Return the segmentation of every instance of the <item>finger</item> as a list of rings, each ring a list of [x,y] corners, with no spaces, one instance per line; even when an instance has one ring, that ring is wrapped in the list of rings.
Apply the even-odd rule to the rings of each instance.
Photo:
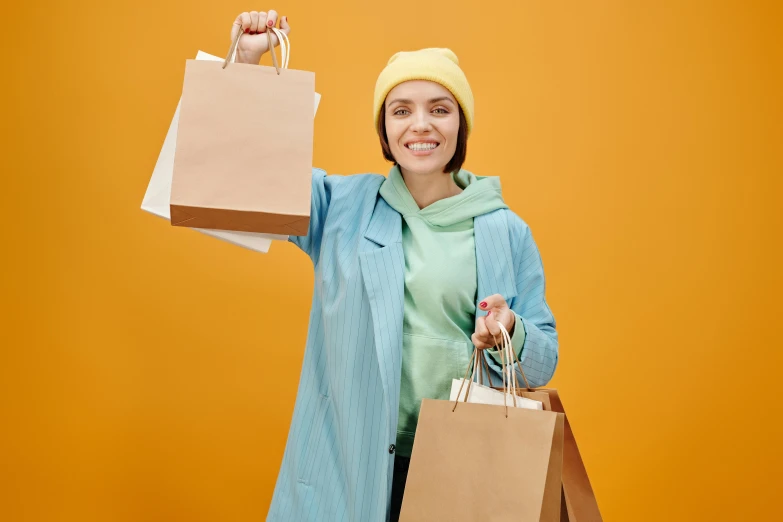
[[[504,298],[499,294],[494,294],[483,299],[480,304],[480,308],[483,310],[499,310],[509,308]]]
[[[266,20],[264,24],[263,31],[265,32],[276,25],[278,16],[277,12],[273,10],[269,10]],[[270,37],[271,35],[272,46],[275,47],[279,45],[279,41],[275,33],[271,32]]]
[[[476,318],[476,324],[475,333],[481,338],[489,338],[489,331],[486,324],[486,317],[481,316]]]
[[[274,10],[270,10],[267,15],[266,20],[264,24],[265,29],[271,27],[275,27],[277,23],[278,15],[276,11]]]
[[[485,320],[486,327],[488,331],[491,336],[496,337],[501,334],[500,328],[497,320],[498,314],[490,312],[486,317]]]
[[[476,321],[476,326],[475,333],[476,339],[481,343],[484,348],[492,348],[495,344],[489,331],[486,324],[486,317],[478,317]]]
[[[241,15],[237,16],[237,17],[232,25],[230,38],[232,42],[236,37],[238,32],[243,32],[244,30],[242,26],[242,20]]]
[[[287,36],[290,34],[290,27],[287,16],[283,16],[280,21],[280,28],[283,33]]]
[[[484,350],[487,349],[492,348],[492,346],[488,344],[485,340],[481,338],[475,333],[471,335],[471,339],[475,347],[480,350]]]
[[[232,27],[232,41],[236,34],[235,30],[239,29],[243,32],[248,32],[251,24],[251,18],[249,12],[242,12],[237,18],[234,23]]]
[[[259,12],[259,16],[257,29],[257,33],[260,34],[265,32],[267,28],[266,23],[267,25],[267,20],[268,16],[266,12]]]
[[[258,31],[259,13],[255,11],[250,11],[251,24],[249,28],[249,33],[252,34],[256,34]]]

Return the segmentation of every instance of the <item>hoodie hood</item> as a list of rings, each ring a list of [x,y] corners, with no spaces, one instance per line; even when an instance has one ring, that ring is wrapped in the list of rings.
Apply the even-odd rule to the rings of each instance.
[[[434,226],[441,227],[447,227],[502,208],[508,208],[502,197],[500,181],[499,177],[480,177],[463,169],[451,174],[455,182],[463,190],[460,194],[440,200],[424,208],[420,209],[408,189],[398,165],[391,168],[387,179],[381,184],[380,193],[386,202],[405,218],[415,216],[420,218]]]

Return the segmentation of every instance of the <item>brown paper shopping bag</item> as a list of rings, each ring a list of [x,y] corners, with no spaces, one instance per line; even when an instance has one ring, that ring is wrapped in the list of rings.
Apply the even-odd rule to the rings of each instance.
[[[400,515],[400,522],[444,520],[452,522],[464,522],[481,520],[527,522],[560,522],[562,454],[564,415],[556,412],[467,402],[468,393],[462,401],[423,399],[421,407]]]
[[[279,68],[273,48],[274,67],[232,63],[241,34],[238,30],[225,62],[188,60],[186,66],[176,144],[170,202],[171,225],[184,227],[288,235],[306,235],[309,226],[312,168],[314,92],[314,73],[287,69],[286,38],[277,30],[284,64]]]
[[[525,384],[525,388],[516,387],[516,393],[520,396],[542,401],[545,410],[561,413],[564,417],[563,457],[562,470],[562,499],[561,522],[602,522],[602,517],[600,513],[596,499],[573,433],[557,390],[550,388],[531,388],[526,378],[520,361],[516,356],[516,351],[512,351],[516,366]],[[503,390],[502,386],[493,388]]]
[[[564,417],[563,476],[563,502],[566,510],[562,522],[603,522],[599,507],[576,442],[575,438],[557,390],[553,389],[540,388],[536,389],[549,395],[551,406],[551,411],[562,413]]]

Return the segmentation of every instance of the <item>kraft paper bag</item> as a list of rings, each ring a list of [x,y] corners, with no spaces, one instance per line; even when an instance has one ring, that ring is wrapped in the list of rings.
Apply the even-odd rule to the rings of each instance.
[[[154,215],[170,221],[170,201],[174,159],[180,108],[179,102],[156,163],[141,205],[141,209]],[[194,229],[200,232],[238,246],[262,253],[267,253],[272,240],[287,241],[288,235],[282,235],[203,229]],[[195,59],[200,60],[223,61],[224,59],[199,50]],[[314,99],[314,117],[317,110],[321,96],[315,92]]]
[[[400,515],[400,522],[420,522],[438,520],[461,522],[490,520],[494,522],[561,522],[561,508],[564,414],[550,411],[469,402],[467,393],[463,395],[461,388],[457,393],[461,400],[450,401],[427,399],[422,401]],[[503,373],[504,393],[515,391],[516,385],[510,371]],[[503,326],[505,360],[511,360],[510,338]],[[474,357],[469,365],[475,373],[480,365],[478,351],[474,349]]]
[[[171,225],[175,226],[285,235],[307,235],[310,216],[313,142],[314,73],[288,68],[282,33],[276,31],[283,49],[283,65],[279,68],[274,50],[275,67],[236,63],[231,58],[243,33],[238,31],[225,62],[188,60],[186,64],[176,144],[170,204]]]
[[[582,458],[557,389],[539,388],[540,391],[548,394],[550,398],[552,411],[562,413],[564,417],[563,474],[562,472],[563,492],[563,504],[565,510],[562,517],[562,522],[602,522],[602,517]]]
[[[454,522],[468,522],[490,520],[497,522],[560,522],[563,436],[564,417],[562,413],[492,405],[424,399],[420,411],[400,516],[400,522],[421,522],[439,520]]]

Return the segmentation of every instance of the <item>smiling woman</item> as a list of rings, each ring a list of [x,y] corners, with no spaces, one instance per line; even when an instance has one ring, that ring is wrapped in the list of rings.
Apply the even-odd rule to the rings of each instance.
[[[379,111],[377,129],[384,157],[396,165],[400,163],[396,158],[403,158],[405,152],[411,152],[415,156],[423,156],[432,158],[428,163],[420,162],[407,165],[407,170],[414,172],[418,170],[429,172],[441,165],[445,165],[442,172],[447,173],[460,170],[466,159],[468,134],[467,123],[464,111],[449,90],[438,83],[430,81],[412,80],[399,84],[391,90],[384,105],[384,109]],[[438,148],[437,156],[433,151]],[[443,162],[444,156],[448,161]]]
[[[474,112],[473,93],[454,53],[448,49],[432,48],[394,54],[377,78],[374,100],[374,117],[384,157],[394,164],[387,175],[328,176],[320,169],[313,169],[311,215],[308,234],[289,239],[314,261],[317,282],[309,332],[295,409],[268,520],[380,522],[398,520],[422,399],[449,399],[452,379],[461,377],[475,348],[483,350],[495,385],[501,382],[502,365],[494,347],[501,323],[509,333],[532,386],[547,385],[558,362],[558,339],[553,316],[545,300],[543,265],[528,226],[504,204],[498,177],[479,177],[463,169]],[[238,61],[257,64],[266,47],[265,30],[276,25],[276,13],[244,13],[238,17],[231,34],[246,33],[239,41]],[[284,16],[281,30],[291,31]]]

